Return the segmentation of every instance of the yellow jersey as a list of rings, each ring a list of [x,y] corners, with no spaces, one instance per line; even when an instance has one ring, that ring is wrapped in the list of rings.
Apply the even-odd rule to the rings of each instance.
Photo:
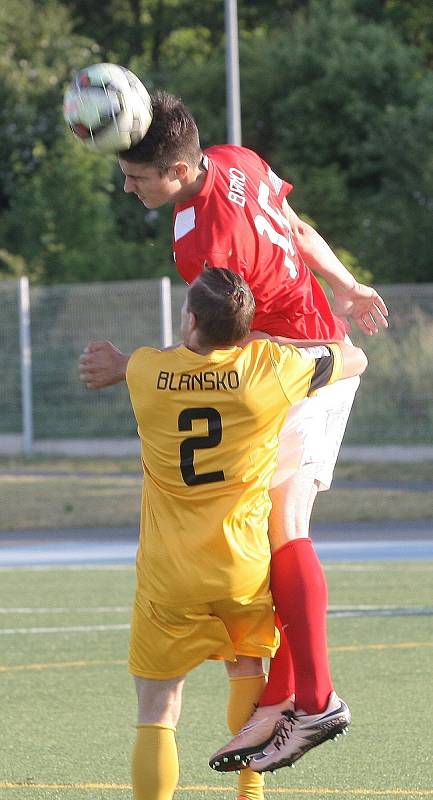
[[[268,488],[277,461],[278,435],[290,407],[315,389],[342,376],[342,353],[337,345],[300,350],[290,346],[282,347],[269,340],[255,340],[244,347],[216,350],[203,356],[182,346],[164,351],[143,347],[133,353],[128,363],[127,382],[141,442],[144,479],[142,499],[140,540],[137,556],[138,588],[144,598],[165,604],[193,604],[246,595],[255,590],[268,576],[270,556],[267,532],[270,503]]]

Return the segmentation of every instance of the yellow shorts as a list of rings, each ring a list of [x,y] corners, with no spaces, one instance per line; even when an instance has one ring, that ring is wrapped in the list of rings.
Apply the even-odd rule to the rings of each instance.
[[[129,670],[134,676],[163,680],[182,675],[207,659],[219,659],[234,661],[238,655],[262,657],[272,657],[279,645],[279,634],[274,625],[274,615],[272,599],[267,582],[253,596],[221,600],[189,607],[164,606],[143,598],[136,594],[132,617],[129,653]]]

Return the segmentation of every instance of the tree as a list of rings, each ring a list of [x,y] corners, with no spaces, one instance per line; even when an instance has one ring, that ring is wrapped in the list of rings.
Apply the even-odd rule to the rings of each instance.
[[[281,31],[270,38],[259,30],[242,49],[242,93],[244,101],[244,141],[268,157],[283,174],[291,177],[299,187],[292,198],[296,207],[318,220],[326,238],[356,254],[362,264],[372,270],[377,280],[428,280],[432,274],[427,232],[432,226],[433,188],[432,163],[432,108],[433,76],[423,68],[423,53],[404,43],[390,26],[365,21],[356,14],[350,0],[312,0],[307,15],[299,16],[293,31]]]
[[[33,174],[44,157],[57,138],[63,134],[64,125],[60,113],[62,92],[76,65],[83,65],[91,60],[98,60],[99,47],[93,41],[71,35],[72,25],[67,12],[62,6],[51,0],[43,4],[43,11],[34,0],[22,0],[19,7],[19,25],[16,24],[17,8],[15,0],[3,0],[0,9],[0,124],[2,132],[0,139],[0,208],[8,205],[17,178]]]
[[[284,176],[296,184],[292,202],[297,210],[318,221],[319,229],[334,246],[347,250],[350,258],[371,270],[376,280],[431,280],[430,251],[433,201],[432,124],[433,76],[426,64],[432,39],[427,0],[256,0],[239,0],[243,143],[258,150]],[[0,232],[0,271],[12,275],[29,269],[34,280],[49,281],[106,279],[160,275],[168,271],[170,255],[170,209],[148,212],[136,200],[121,193],[121,177],[115,160],[87,151],[68,136],[61,115],[62,93],[74,71],[90,63],[106,59],[126,64],[142,78],[149,89],[159,85],[182,96],[197,118],[204,146],[226,140],[224,7],[223,0],[108,0],[102,7],[84,0],[21,0],[19,28],[16,24],[15,0],[4,0],[0,8]]]
[[[142,225],[141,238],[137,230],[134,238],[120,235],[116,218],[113,212],[112,197],[114,186],[112,178],[114,160],[86,149],[66,132],[56,143],[35,174],[20,179],[10,209],[2,216],[1,231],[9,256],[19,254],[26,266],[26,271],[34,282],[56,283],[152,277],[167,273],[170,250],[165,248],[152,236],[146,235],[146,226]],[[3,254],[3,262],[9,261]]]

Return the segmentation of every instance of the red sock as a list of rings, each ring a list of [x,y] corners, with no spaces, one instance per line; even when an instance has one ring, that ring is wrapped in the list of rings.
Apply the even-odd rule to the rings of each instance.
[[[268,681],[259,701],[259,707],[279,703],[292,695],[295,691],[293,664],[286,636],[277,614],[275,616],[275,626],[280,630],[280,645],[275,655],[270,661],[270,668],[268,677]]]
[[[325,576],[310,538],[300,538],[287,543],[272,554],[271,567],[271,588],[276,609],[284,628],[292,657],[295,677],[296,693],[295,707],[302,709],[311,714],[318,713],[326,708],[332,687],[328,658],[326,621],[327,601],[327,588]]]

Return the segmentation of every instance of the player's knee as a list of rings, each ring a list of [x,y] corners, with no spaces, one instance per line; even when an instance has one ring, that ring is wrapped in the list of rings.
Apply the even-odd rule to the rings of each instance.
[[[268,534],[272,552],[289,542],[301,538],[305,538],[309,536],[309,523],[304,516],[291,515],[290,518],[286,517],[281,517],[270,521]]]
[[[135,677],[135,681],[137,690],[138,710],[138,724],[145,725],[158,725],[158,724],[176,727],[180,714],[183,682],[183,678],[164,681],[145,679]]]

